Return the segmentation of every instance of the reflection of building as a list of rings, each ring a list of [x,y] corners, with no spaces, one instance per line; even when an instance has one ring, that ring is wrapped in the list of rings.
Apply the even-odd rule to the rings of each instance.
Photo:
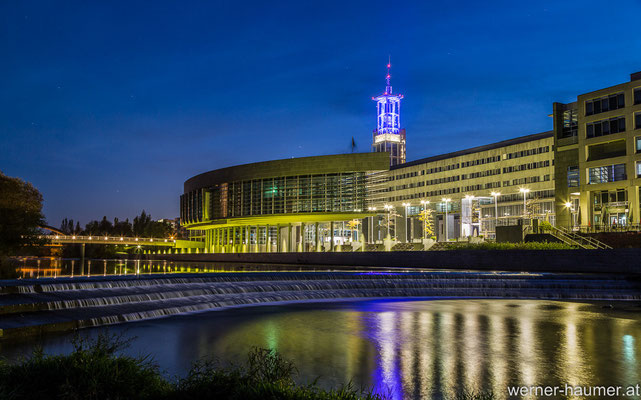
[[[418,242],[423,238],[423,225],[418,216],[425,207],[432,209],[434,231],[439,240],[481,235],[493,238],[496,225],[516,225],[520,220],[539,219],[564,227],[589,226],[593,228],[602,224],[628,225],[640,218],[639,193],[641,167],[641,73],[636,73],[630,82],[578,96],[578,102],[567,104],[554,103],[554,130],[405,163],[404,133],[400,128],[400,95],[393,95],[389,83],[385,93],[378,97],[378,128],[375,132],[373,153],[300,158],[243,165],[204,173],[188,180],[181,201],[181,221],[194,238],[207,241],[206,251],[305,251],[361,249],[361,242],[383,244],[386,237],[401,243]]]
[[[568,104],[554,103],[556,211],[560,226],[577,225],[587,226],[593,229],[638,223],[640,215],[639,191],[641,171],[641,73],[632,74],[629,82],[579,95],[576,102]]]
[[[391,77],[390,73],[391,63],[387,64],[386,86],[384,94],[371,98],[377,102],[377,128],[373,132],[373,139],[372,150],[375,152],[390,152],[390,165],[394,166],[405,163],[406,159],[406,136],[405,129],[401,129],[400,124],[400,106],[403,95],[399,94],[393,94],[390,82]]]

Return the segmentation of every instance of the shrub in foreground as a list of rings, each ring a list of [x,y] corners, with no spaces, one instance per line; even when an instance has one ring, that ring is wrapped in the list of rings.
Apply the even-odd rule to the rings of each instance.
[[[96,340],[73,339],[73,351],[67,355],[45,355],[41,349],[36,349],[31,357],[15,365],[1,364],[0,369],[0,399],[81,399],[85,400],[100,399],[139,399],[156,398],[165,394],[171,386],[161,376],[156,365],[147,358],[134,358],[117,353],[129,344],[118,336],[100,335]]]

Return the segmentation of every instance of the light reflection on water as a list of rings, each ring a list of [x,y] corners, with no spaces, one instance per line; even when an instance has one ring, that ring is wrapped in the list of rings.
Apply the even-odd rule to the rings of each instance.
[[[357,385],[372,386],[396,399],[440,398],[459,389],[492,391],[497,398],[506,398],[507,385],[634,385],[641,382],[638,360],[641,354],[641,316],[640,312],[619,310],[619,303],[612,309],[603,309],[600,304],[522,300],[467,300],[395,301],[380,300],[343,303],[302,304],[286,306],[267,306],[206,313],[111,327],[139,337],[130,350],[133,354],[151,353],[170,375],[184,373],[190,363],[201,357],[215,356],[226,362],[241,363],[252,346],[273,348],[294,361],[299,369],[301,381],[308,382],[320,376],[320,383],[329,387],[352,381]],[[44,344],[46,351],[67,352],[70,346],[62,344],[69,336],[49,337]],[[14,357],[25,352],[26,344],[0,346],[0,354]]]
[[[79,259],[47,258],[24,258],[17,269],[18,275],[22,279],[35,278],[82,277],[116,275],[120,276],[133,275],[216,272],[241,272],[294,271],[335,270],[335,267],[320,267],[264,265],[258,264],[253,265],[247,264],[220,264],[208,262],[178,262],[163,260],[117,259],[87,259],[83,262]],[[340,268],[344,270],[362,271],[362,268]]]

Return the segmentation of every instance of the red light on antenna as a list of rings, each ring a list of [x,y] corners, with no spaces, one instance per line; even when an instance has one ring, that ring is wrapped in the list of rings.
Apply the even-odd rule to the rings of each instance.
[[[388,73],[387,78],[390,78],[390,75]]]
[[[389,64],[388,63],[387,68],[390,68],[391,66],[391,64]]]

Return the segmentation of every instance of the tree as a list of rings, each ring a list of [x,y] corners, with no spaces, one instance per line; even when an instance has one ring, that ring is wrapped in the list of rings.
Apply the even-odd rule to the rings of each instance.
[[[44,225],[45,221],[42,212],[42,195],[33,185],[18,178],[11,178],[0,172],[0,256],[6,256],[15,254],[24,246],[41,244],[37,237],[39,233],[39,226]]]
[[[433,210],[426,207],[424,207],[419,216],[419,220],[423,222],[423,232],[424,238],[430,238],[434,235],[433,226],[433,215],[432,217]]]

